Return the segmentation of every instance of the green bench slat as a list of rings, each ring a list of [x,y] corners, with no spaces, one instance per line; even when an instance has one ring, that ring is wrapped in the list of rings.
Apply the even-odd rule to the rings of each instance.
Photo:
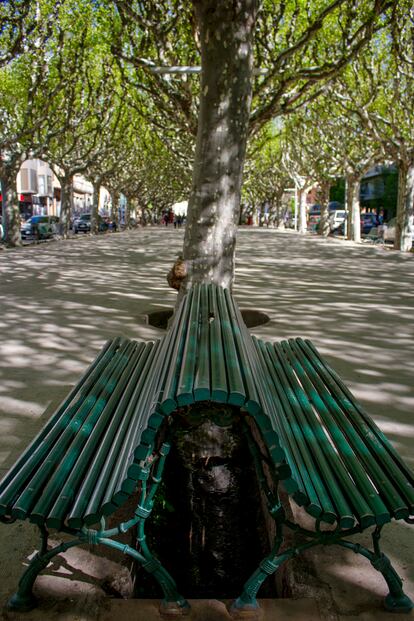
[[[300,343],[307,347],[314,356],[315,363],[324,380],[343,405],[346,412],[354,423],[360,428],[365,440],[374,454],[378,454],[381,461],[387,461],[387,471],[391,478],[398,484],[400,492],[409,505],[410,514],[414,514],[414,474],[403,461],[385,435],[378,427],[372,419],[356,401],[352,394],[332,368],[324,360],[311,342],[298,339]]]
[[[116,407],[127,385],[136,363],[142,352],[143,344],[139,343],[131,345],[132,354],[127,360],[120,363],[117,370],[116,383],[114,389],[109,388],[106,395],[99,402],[99,407],[95,407],[77,434],[55,472],[44,489],[42,496],[31,511],[31,521],[42,523],[45,519],[48,526],[52,526],[63,521],[69,506],[72,502],[80,481],[85,478],[85,472],[88,472],[92,458],[110,421],[114,419],[118,411]]]
[[[344,408],[343,399],[334,391],[329,393],[323,379],[325,375],[315,360],[315,357],[303,341],[293,341],[289,341],[291,347],[300,360],[308,376],[318,392],[318,396],[322,401],[329,413],[325,412],[325,423],[338,448],[344,456],[343,442],[349,444],[349,449],[350,460],[347,465],[355,479],[358,480],[368,494],[368,499],[371,498],[370,489],[375,494],[379,493],[389,511],[397,519],[404,519],[410,516],[409,508],[402,498],[397,488],[388,475],[393,469],[384,451],[378,452],[378,442],[374,453],[370,452],[369,434],[365,423],[358,421],[357,417],[352,415],[352,410]],[[314,404],[320,413],[325,411],[316,400]],[[384,461],[378,461],[378,454],[384,455]],[[374,508],[377,515],[383,509]],[[371,478],[375,486],[370,483]]]
[[[257,388],[257,378],[261,376],[256,374],[257,368],[255,364],[257,357],[256,352],[252,353],[253,346],[250,335],[244,323],[242,316],[229,291],[224,289],[224,295],[227,301],[227,305],[232,322],[234,326],[234,339],[238,354],[242,362],[241,367],[241,372],[245,387],[246,401],[244,406],[249,413],[254,417],[261,411],[261,400]],[[260,396],[264,398],[266,394],[263,389]]]
[[[185,327],[187,331],[182,350],[182,356],[183,364],[180,364],[180,371],[175,391],[177,395],[177,402],[179,406],[189,405],[194,402],[193,386],[197,360],[197,338],[194,337],[198,334],[199,326],[200,288],[195,291],[191,292],[190,301],[191,302],[188,321]]]
[[[375,520],[379,525],[390,521],[390,515],[385,505],[368,477],[346,437],[337,425],[325,404],[310,380],[303,365],[304,359],[297,356],[297,351],[287,342],[283,342],[283,348],[306,394],[309,404],[313,405],[318,414],[318,426],[319,432],[324,438],[323,446],[326,447],[325,453],[332,462],[332,467],[338,475],[340,482],[344,487],[344,492],[353,506],[355,514],[359,516],[359,520],[362,524],[367,516],[375,515]],[[311,408],[307,407],[308,419],[312,423],[315,419],[315,415],[311,413]]]
[[[224,351],[220,321],[216,320],[219,316],[218,305],[214,290],[210,289],[210,298],[209,302],[210,314],[210,347],[211,369],[211,390],[212,400],[223,403],[227,402],[229,392],[227,384],[227,378],[225,362],[225,351]]]
[[[239,333],[239,321],[235,322],[235,317],[230,318],[231,303],[231,299],[225,296],[224,290],[218,290],[217,305],[220,319],[225,357],[225,368],[227,373],[228,393],[229,391],[228,403],[237,406],[243,406],[246,396],[246,391],[243,380],[242,366],[235,338],[235,333]]]
[[[96,359],[82,376],[77,384],[51,417],[48,422],[23,453],[13,467],[0,482],[0,514],[4,514],[9,512],[14,499],[31,475],[36,470],[52,444],[65,429],[70,420],[71,415],[76,411],[76,407],[80,404],[101,373],[121,341],[120,337],[106,343]],[[72,402],[80,391],[80,396],[74,405]],[[67,407],[72,404],[72,410],[68,412]]]
[[[299,505],[307,504],[307,509],[312,516],[319,517],[323,514],[322,504],[314,486],[321,488],[322,484],[318,475],[314,482],[307,471],[314,465],[309,462],[309,455],[302,453],[298,445],[297,437],[300,433],[300,427],[294,434],[289,430],[291,425],[297,425],[291,405],[282,387],[288,384],[278,360],[272,358],[272,353],[263,341],[257,339],[255,343],[260,354],[269,380],[276,401],[278,414],[272,416],[272,421],[276,428],[283,444],[287,448],[286,455],[292,471],[292,476],[296,483],[296,489],[289,490]],[[332,504],[328,511],[325,507],[324,518],[333,524],[337,517]],[[281,424],[282,418],[279,413],[284,411],[286,418],[286,424]]]
[[[15,503],[12,512],[13,516],[23,517],[34,511],[34,518],[38,515],[44,515],[43,511],[53,500],[55,495],[66,478],[81,451],[88,436],[93,430],[118,382],[119,378],[127,363],[131,352],[134,347],[134,343],[127,343],[125,348],[121,350],[120,355],[115,357],[95,385],[96,392],[88,396],[57,442],[53,446],[42,466],[36,473],[26,488]],[[38,491],[42,489],[42,498],[37,502]]]
[[[209,292],[207,287],[203,286],[201,288],[200,309],[200,325],[199,334],[198,363],[195,371],[194,384],[194,395],[195,401],[203,401],[211,399],[211,386],[210,349],[210,332],[208,304]]]
[[[114,503],[113,498],[116,494],[120,493],[123,479],[127,477],[127,470],[134,457],[134,453],[140,450],[143,454],[142,459],[148,455],[148,446],[145,451],[140,446],[140,439],[141,433],[145,428],[144,416],[152,398],[148,377],[153,370],[159,353],[159,342],[146,348],[146,357],[142,359],[142,369],[133,394],[127,407],[125,415],[120,426],[114,429],[115,436],[110,445],[110,451],[100,473],[92,494],[87,497],[88,502],[83,514],[75,513],[75,507],[69,515],[69,523],[75,524],[75,520],[84,515],[89,522],[94,516],[99,517],[100,513],[107,515],[111,513],[118,505]],[[84,490],[80,489],[79,498]]]
[[[339,515],[331,499],[330,495],[326,493],[326,487],[311,452],[303,449],[307,443],[305,431],[306,427],[301,420],[302,413],[299,402],[293,389],[290,385],[286,372],[273,347],[267,343],[268,364],[273,365],[273,373],[274,389],[278,395],[282,406],[277,423],[286,443],[285,447],[288,460],[294,468],[294,472],[297,476],[296,480],[299,485],[299,492],[307,498],[306,502],[302,502],[312,517],[318,517],[331,524],[337,520],[346,524],[353,524],[354,520],[351,511],[346,510],[342,516]],[[294,499],[298,501],[298,494],[294,494]]]
[[[286,392],[291,401],[298,425],[296,427],[302,430],[300,440],[306,442],[301,447],[303,451],[309,453],[313,466],[309,473],[312,479],[314,472],[319,472],[321,480],[324,484],[324,488],[321,492],[321,498],[322,505],[326,503],[333,504],[337,518],[341,524],[350,520],[354,521],[353,512],[339,484],[348,489],[350,496],[353,492],[353,484],[346,469],[340,460],[334,469],[331,462],[333,449],[326,439],[325,433],[313,416],[313,410],[304,391],[297,380],[282,344],[275,344],[274,350],[286,376],[290,387]],[[372,519],[369,508],[361,496],[359,500],[362,514],[367,515],[368,519]],[[293,394],[296,400],[292,399]]]
[[[184,299],[177,312],[177,316],[167,335],[162,340],[162,354],[160,354],[160,361],[161,363],[159,381],[158,385],[161,391],[160,408],[166,415],[170,414],[177,409],[177,390],[179,378],[177,371],[181,366],[185,341],[185,335],[187,328],[187,317],[190,311],[193,295],[192,291]],[[162,370],[162,365],[166,366],[163,374]]]
[[[146,380],[146,369],[151,366],[151,362],[155,354],[158,343],[149,342],[144,344],[144,349],[128,385],[126,397],[118,407],[124,410],[120,425],[115,417],[111,421],[91,463],[88,473],[78,490],[72,507],[68,515],[68,525],[74,528],[81,528],[84,514],[98,514],[101,499],[107,487],[108,481],[120,451],[130,428],[132,419],[143,385]]]
[[[11,515],[17,518],[24,519],[30,507],[36,500],[36,494],[40,493],[43,482],[47,480],[48,475],[54,472],[55,467],[60,461],[64,451],[98,400],[105,387],[106,381],[111,375],[118,362],[120,356],[129,346],[129,342],[123,340],[120,344],[119,349],[101,370],[94,384],[90,382],[84,386],[83,393],[71,403],[65,413],[51,432],[38,447],[38,450],[31,455],[17,476],[23,479],[24,487],[17,491],[17,481],[14,482],[15,490],[15,495],[19,494],[18,498],[13,500]],[[2,494],[3,502],[7,495],[7,490]]]
[[[71,516],[82,516],[82,505],[84,509],[86,502],[95,486],[99,475],[108,461],[111,465],[117,457],[109,451],[117,429],[125,425],[129,418],[126,409],[130,404],[131,397],[136,385],[136,381],[142,368],[142,363],[145,359],[148,348],[144,343],[138,343],[135,352],[129,362],[128,367],[124,372],[122,380],[118,384],[100,418],[98,423],[86,442],[81,458],[78,459],[52,508],[48,512],[46,522],[49,527],[59,528],[57,524],[61,525],[67,513],[71,509]],[[35,512],[33,509],[31,518],[32,520]],[[120,401],[123,392],[125,397]]]

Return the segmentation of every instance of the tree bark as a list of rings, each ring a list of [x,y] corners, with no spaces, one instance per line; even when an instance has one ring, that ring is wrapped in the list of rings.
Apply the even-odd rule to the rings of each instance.
[[[72,212],[73,198],[73,173],[65,171],[64,175],[60,175],[58,176],[61,186],[61,199],[60,222],[60,233],[65,240],[68,237],[70,220]]]
[[[355,175],[347,175],[347,188],[345,200],[347,204],[348,220],[348,226],[347,237],[348,239],[358,243],[361,241],[361,230],[360,207],[360,177]]]
[[[101,179],[98,178],[93,181],[93,195],[91,215],[91,233],[95,235],[99,232],[98,211],[99,213],[99,199],[101,183]]]
[[[118,192],[114,190],[110,193],[111,201],[111,215],[114,225],[114,229],[115,231],[119,231],[119,192]]]
[[[5,244],[11,247],[17,247],[22,245],[20,229],[20,213],[17,189],[17,175],[19,167],[14,161],[10,166],[5,165],[1,167],[1,176],[0,180],[1,184],[3,223]]]
[[[196,18],[199,26],[202,64],[200,108],[195,158],[183,252],[188,274],[185,284],[187,289],[195,282],[211,282],[228,287],[232,286],[234,275],[234,256],[237,226],[239,218],[241,187],[251,100],[251,82],[253,63],[253,39],[257,12],[256,0],[194,0]]]
[[[299,212],[298,217],[298,233],[302,234],[306,233],[307,229],[307,204],[306,202],[307,188],[298,188],[298,194]]]
[[[400,160],[399,165],[398,195],[397,204],[396,231],[395,237],[394,248],[408,253],[412,247],[412,232],[414,225],[413,218],[414,220],[414,160],[408,162]]]
[[[318,226],[317,231],[318,235],[325,237],[329,235],[330,230],[329,215],[328,202],[329,204],[329,195],[330,183],[326,181],[321,181],[320,186],[318,201],[321,206],[321,217]]]

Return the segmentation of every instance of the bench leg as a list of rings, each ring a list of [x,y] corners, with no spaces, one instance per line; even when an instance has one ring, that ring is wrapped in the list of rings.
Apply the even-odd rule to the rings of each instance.
[[[42,545],[39,553],[36,553],[32,560],[20,579],[16,593],[10,598],[7,604],[7,609],[23,612],[29,611],[37,606],[37,599],[33,593],[33,586],[36,579],[39,574],[49,563],[53,557],[83,542],[79,539],[73,540],[59,545],[47,552],[47,533],[46,529],[41,529],[42,533]]]
[[[99,537],[99,543],[118,550],[136,560],[146,571],[154,576],[162,590],[164,597],[159,610],[164,614],[168,614],[176,616],[182,614],[187,614],[190,608],[188,602],[178,593],[177,586],[174,580],[167,570],[162,566],[161,562],[149,553],[145,556],[132,547],[105,537]]]
[[[261,563],[259,567],[252,575],[245,584],[241,595],[231,604],[230,613],[233,618],[241,617],[245,618],[248,616],[254,617],[258,616],[260,608],[256,598],[259,590],[261,586],[268,576],[274,573],[285,559],[283,559],[279,564],[276,559],[268,557]]]
[[[245,583],[241,595],[231,604],[230,613],[234,618],[241,617],[245,618],[247,616],[255,617],[259,614],[260,607],[257,601],[257,594],[262,584],[270,575],[274,574],[277,570],[289,557],[284,554],[279,555],[279,550],[283,540],[283,525],[277,522],[276,529],[276,536],[273,548],[271,552],[260,564],[258,568]]]
[[[413,601],[403,592],[402,585],[402,581],[387,556],[381,552],[379,543],[381,532],[381,528],[377,527],[372,534],[373,544],[375,554],[375,558],[370,560],[374,568],[381,572],[387,584],[390,591],[384,601],[384,605],[387,610],[391,612],[400,612],[405,613],[410,611],[413,607]]]
[[[386,555],[381,554],[381,556],[371,560],[373,567],[382,574],[389,588],[389,593],[384,600],[384,606],[388,611],[393,612],[408,613],[413,607],[413,602],[404,592],[402,588],[402,581]]]
[[[402,586],[402,580],[392,565],[388,557],[381,551],[379,543],[382,528],[377,526],[372,534],[374,552],[372,552],[360,544],[356,544],[348,541],[340,541],[336,542],[341,546],[351,549],[356,553],[360,553],[369,560],[374,568],[381,573],[390,591],[384,600],[384,606],[388,611],[396,613],[409,613],[414,606],[412,601],[404,592]]]

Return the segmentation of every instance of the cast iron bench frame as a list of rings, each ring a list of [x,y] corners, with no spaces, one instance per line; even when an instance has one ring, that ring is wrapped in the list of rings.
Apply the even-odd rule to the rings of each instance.
[[[26,518],[39,526],[42,544],[19,582],[18,590],[9,601],[9,608],[28,611],[37,604],[32,589],[37,576],[56,555],[80,544],[102,544],[135,558],[159,583],[165,596],[161,608],[166,613],[187,612],[189,603],[179,594],[173,578],[149,549],[145,537],[145,521],[149,517],[170,446],[165,423],[179,408],[198,402],[226,403],[244,413],[244,426],[257,472],[277,533],[270,553],[253,573],[232,607],[234,611],[257,610],[257,593],[263,581],[289,559],[314,546],[337,544],[365,556],[383,576],[390,590],[384,602],[388,611],[408,612],[414,604],[403,592],[401,580],[378,544],[384,524],[397,518],[411,523],[414,510],[414,477],[395,450],[310,342],[297,339],[271,344],[251,336],[229,291],[213,285],[194,286],[184,298],[168,332],[160,341],[147,343],[118,338],[107,343],[95,361],[0,484],[0,518],[4,523]],[[280,484],[315,520],[315,530],[304,529],[287,517],[279,495]],[[138,491],[138,504],[130,519],[109,529],[105,520]],[[351,541],[349,537],[372,527],[373,550]],[[74,538],[48,550],[49,527]],[[136,527],[138,550],[113,538]],[[300,538],[281,552],[287,529]],[[253,437],[252,424],[261,438],[259,445]]]

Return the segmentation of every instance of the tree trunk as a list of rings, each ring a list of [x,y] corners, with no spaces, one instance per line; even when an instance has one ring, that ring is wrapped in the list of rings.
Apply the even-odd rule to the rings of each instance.
[[[6,244],[11,247],[17,247],[22,245],[20,229],[20,213],[16,181],[18,170],[17,164],[9,166],[1,166],[1,183],[3,224],[4,230],[4,237]]]
[[[131,203],[128,199],[125,205],[125,217],[124,215],[125,223],[125,229],[127,230],[131,228],[130,222],[131,216]]]
[[[360,208],[360,177],[355,175],[347,175],[346,196],[345,198],[347,206],[348,227],[347,236],[348,239],[358,243],[361,241],[361,231]]]
[[[275,225],[277,229],[281,230],[285,229],[285,211],[282,204],[281,200],[278,196],[275,200],[275,215],[276,213]]]
[[[396,231],[394,244],[394,248],[408,253],[412,247],[412,232],[414,225],[413,219],[414,199],[414,160],[409,162],[399,161],[398,197],[397,202]]]
[[[65,240],[68,236],[71,214],[72,214],[73,194],[73,175],[69,172],[65,172],[64,176],[59,176],[59,180],[61,185],[61,200],[60,223],[60,233]]]
[[[321,217],[317,229],[317,233],[321,236],[326,237],[330,234],[329,211],[328,207],[329,199],[329,195],[330,183],[326,181],[322,181],[320,185],[320,189],[318,193],[318,201],[321,206]]]
[[[307,211],[306,194],[307,196],[306,188],[298,188],[298,201],[299,205],[298,224],[298,232],[302,234],[306,233],[307,229]]]
[[[99,200],[101,183],[101,179],[95,179],[93,182],[93,197],[91,215],[91,233],[95,235],[99,232],[98,211],[99,213]]]
[[[112,191],[110,195],[111,199],[111,215],[114,225],[114,231],[118,231],[119,229],[119,194],[116,190]]]
[[[251,101],[251,82],[253,62],[253,50],[252,46],[256,17],[256,0],[194,0],[196,18],[199,25],[202,66],[199,119],[194,167],[183,253],[188,273],[185,285],[189,288],[193,282],[213,282],[223,286],[231,287],[234,275],[234,257],[237,226],[239,219],[241,185]]]

